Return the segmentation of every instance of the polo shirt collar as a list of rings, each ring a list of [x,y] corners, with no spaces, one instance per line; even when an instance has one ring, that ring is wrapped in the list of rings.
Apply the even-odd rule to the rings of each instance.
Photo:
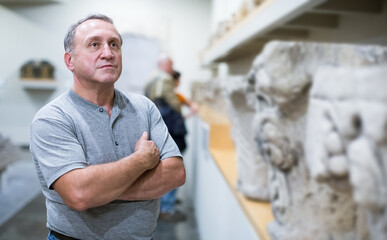
[[[102,107],[87,100],[81,97],[70,88],[67,93],[77,106],[84,108],[88,110],[92,110],[99,111]],[[114,89],[114,98],[113,102],[112,115],[116,112],[120,112],[123,107],[124,109],[124,103],[122,99],[120,91],[116,89]]]

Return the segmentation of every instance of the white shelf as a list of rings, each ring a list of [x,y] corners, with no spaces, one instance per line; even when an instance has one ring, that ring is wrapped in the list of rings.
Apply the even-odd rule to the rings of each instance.
[[[327,1],[327,0],[268,0],[264,2],[252,12],[242,21],[235,26],[221,38],[214,42],[215,43],[202,53],[202,65],[208,65],[226,56],[230,51],[255,37],[262,35],[270,31],[305,12],[312,9],[318,5]]]
[[[53,0],[0,0],[0,4],[6,4],[10,3],[15,4],[15,3],[19,4],[23,4],[28,5],[35,4],[50,3],[54,3],[59,1]]]
[[[48,79],[44,80],[45,79],[40,80],[26,79],[21,79],[20,82],[21,86],[25,89],[38,90],[54,90],[56,89],[58,85],[57,81]]]

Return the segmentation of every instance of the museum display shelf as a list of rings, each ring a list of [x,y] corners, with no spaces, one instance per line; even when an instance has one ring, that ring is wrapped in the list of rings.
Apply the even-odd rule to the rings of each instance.
[[[58,3],[60,1],[54,0],[0,0],[0,4],[12,6],[32,6],[46,4]]]
[[[29,79],[22,78],[19,82],[24,89],[31,90],[54,90],[57,88],[58,84],[58,82],[52,79],[41,79],[37,80],[33,79]]]
[[[274,218],[272,214],[270,203],[249,199],[238,191],[236,187],[237,177],[237,162],[236,151],[232,140],[230,127],[232,126],[227,117],[220,114],[205,105],[201,105],[199,114],[200,119],[208,125],[208,139],[200,142],[207,144],[208,152],[222,176],[224,181],[239,205],[251,226],[254,230],[256,235],[256,239],[265,240],[270,240],[266,227]],[[230,210],[223,209],[223,214]],[[233,199],[223,199],[223,201],[230,201]],[[222,216],[216,216],[213,218],[222,218]],[[234,221],[238,221],[237,219],[233,219]],[[227,228],[227,225],[222,227]],[[230,226],[231,229],[234,226]]]
[[[349,15],[360,16],[364,21],[369,20],[378,25],[383,24],[385,18],[376,19],[383,10],[383,0],[355,0],[351,1],[345,0],[300,0],[296,1],[280,0],[266,0],[249,12],[249,14],[236,23],[230,25],[229,29],[219,34],[201,53],[201,62],[203,66],[210,66],[214,63],[221,62],[226,62],[243,57],[250,54],[258,54],[263,47],[268,41],[275,40],[326,41],[351,42],[339,34],[334,34],[338,31],[349,33],[356,31],[351,25],[341,24],[341,18],[346,17],[346,21],[351,21],[356,18],[348,18]],[[386,38],[384,28],[380,27],[377,29],[373,29],[370,33],[373,38]],[[319,38],[321,34],[315,34],[317,30],[322,30],[322,34],[331,38],[326,40]],[[331,35],[329,31],[334,31]]]
[[[219,39],[214,42],[214,44],[204,51],[202,55],[202,63],[206,65],[225,57],[233,51],[237,47],[244,44],[247,41],[257,36],[263,35],[305,11],[310,9],[317,5],[325,1],[323,0],[302,0],[298,1],[278,0],[267,0],[255,9],[245,18],[240,22],[235,25],[232,29]]]

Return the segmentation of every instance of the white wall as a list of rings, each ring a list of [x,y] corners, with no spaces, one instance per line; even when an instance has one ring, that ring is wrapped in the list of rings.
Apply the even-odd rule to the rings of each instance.
[[[8,10],[0,5],[0,29],[2,29],[2,36],[0,39],[1,52],[0,65],[0,133],[11,138],[12,141],[18,144],[27,144],[29,135],[29,125],[36,111],[50,99],[56,92],[38,91],[29,92],[21,88],[19,81],[19,69],[25,62],[31,59],[46,59],[56,66],[61,65],[63,61],[62,48],[61,49],[60,39],[35,23],[28,20],[14,12]],[[59,67],[56,70],[56,74],[60,80],[64,80],[63,76],[64,69]],[[64,81],[63,85],[67,84]]]
[[[0,71],[0,133],[10,137],[12,141],[18,144],[29,144],[29,125],[36,111],[49,100],[71,86],[72,82],[72,76],[63,63],[63,38],[69,26],[73,23],[91,13],[102,13],[110,16],[121,33],[130,32],[159,38],[162,45],[175,61],[175,67],[182,72],[181,91],[188,95],[191,80],[208,78],[210,73],[200,68],[198,53],[206,46],[210,30],[210,20],[211,2],[206,0],[120,0],[98,1],[85,0],[81,1],[63,0],[58,3],[42,5],[35,5],[11,8],[0,5],[0,27],[2,34],[0,41],[1,46]],[[56,67],[55,77],[60,83],[59,89],[54,92],[35,91],[31,93],[21,89],[18,79],[19,69],[23,63],[32,59],[47,59]]]

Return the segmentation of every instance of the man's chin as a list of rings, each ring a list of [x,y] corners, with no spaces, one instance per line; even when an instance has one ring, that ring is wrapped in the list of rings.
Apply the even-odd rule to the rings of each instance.
[[[109,75],[111,76],[100,77],[99,83],[100,81],[100,83],[113,84],[118,80],[119,76],[115,75]]]

